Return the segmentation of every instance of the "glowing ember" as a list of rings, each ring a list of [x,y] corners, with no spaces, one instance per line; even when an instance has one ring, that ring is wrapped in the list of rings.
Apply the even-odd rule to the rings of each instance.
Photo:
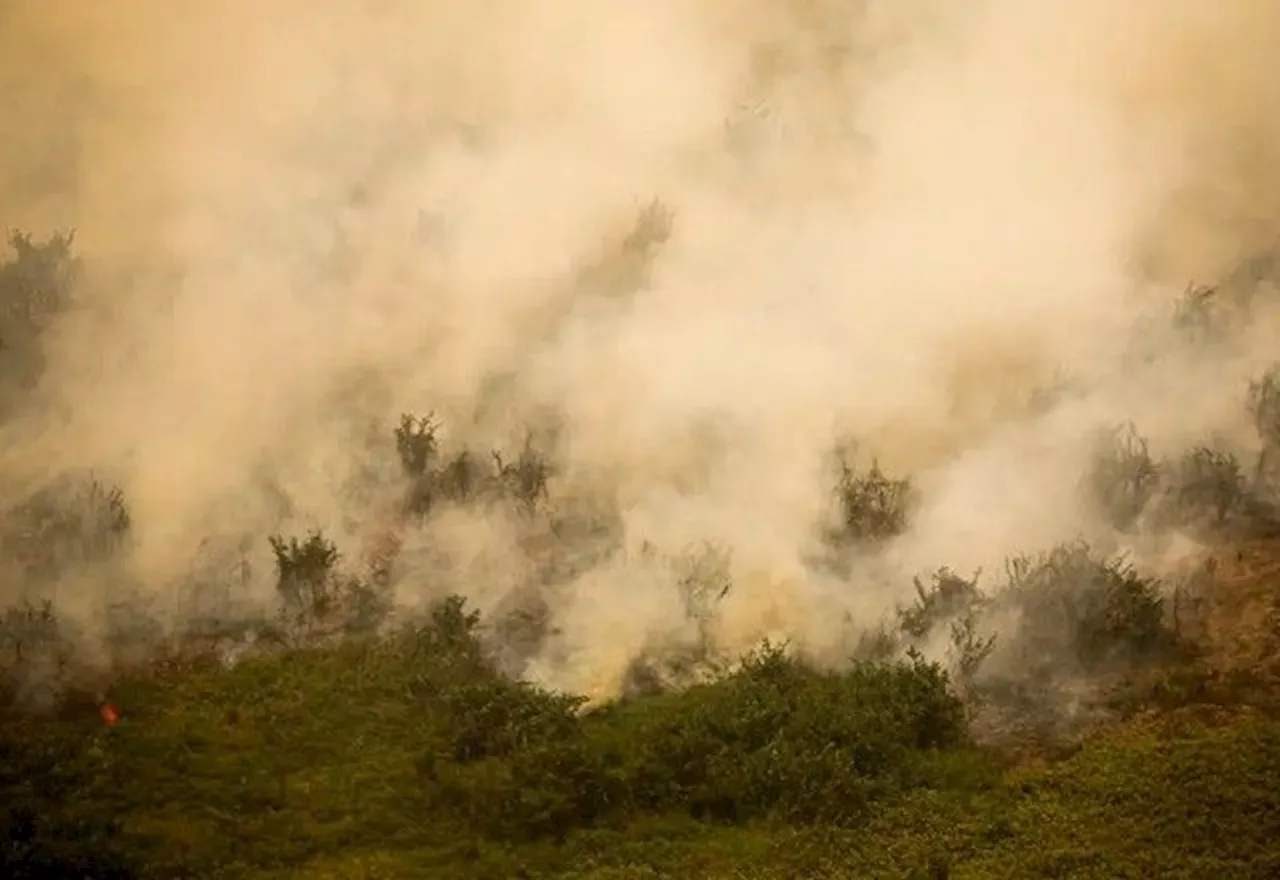
[[[107,702],[102,704],[100,710],[101,716],[104,722],[108,726],[113,726],[119,721],[120,713],[118,707],[111,703]]]

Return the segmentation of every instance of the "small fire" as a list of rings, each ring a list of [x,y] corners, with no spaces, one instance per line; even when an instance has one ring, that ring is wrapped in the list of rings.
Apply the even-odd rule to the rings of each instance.
[[[100,708],[100,713],[104,723],[108,726],[114,726],[118,721],[120,717],[120,710],[115,704],[108,702],[103,702]]]

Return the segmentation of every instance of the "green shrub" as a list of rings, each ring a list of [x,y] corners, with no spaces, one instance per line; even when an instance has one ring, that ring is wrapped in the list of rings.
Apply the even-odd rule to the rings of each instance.
[[[876,798],[910,785],[919,751],[962,745],[966,724],[960,703],[948,690],[946,677],[938,667],[918,662],[906,665],[856,663],[840,674],[810,669],[774,646],[767,646],[747,658],[736,673],[718,682],[688,690],[672,699],[665,710],[637,725],[633,790],[648,801],[649,808],[686,809],[694,815],[732,821],[783,815],[796,821],[855,821]]]
[[[489,758],[507,757],[538,743],[563,741],[577,732],[576,710],[585,702],[583,698],[543,692],[524,682],[516,681],[495,674],[451,688],[423,695],[423,700],[440,724],[447,743],[449,759],[460,764]]]
[[[479,637],[480,616],[478,612],[466,610],[465,601],[461,597],[451,596],[432,606],[428,622],[415,632],[413,658],[421,664],[413,691],[421,699],[470,681],[487,679],[495,674],[493,665],[487,657]]]
[[[432,801],[466,817],[481,833],[506,838],[562,837],[574,828],[650,815],[685,813],[697,818],[726,821],[773,817],[802,821],[856,821],[876,799],[930,781],[929,751],[961,747],[966,741],[965,714],[940,668],[918,661],[896,665],[857,663],[842,673],[815,671],[770,645],[745,658],[738,670],[713,683],[582,714],[582,700],[503,680],[484,659],[474,632],[479,620],[456,605],[441,607],[442,618],[426,634],[436,672],[418,688],[437,721],[435,749],[420,767]]]
[[[340,555],[335,545],[316,529],[308,533],[302,541],[293,536],[287,540],[277,535],[269,536],[269,542],[274,555],[277,572],[277,590],[286,613],[308,620],[323,617],[333,609],[338,598],[335,571]]]
[[[422,668],[409,690],[429,713],[436,742],[435,758],[463,765],[490,758],[504,758],[543,740],[561,740],[577,733],[579,709],[585,701],[579,697],[550,693],[502,675],[493,659],[487,654],[479,637],[479,614],[466,611],[464,602],[456,596],[434,606],[429,623],[418,632],[415,654],[422,662]]]

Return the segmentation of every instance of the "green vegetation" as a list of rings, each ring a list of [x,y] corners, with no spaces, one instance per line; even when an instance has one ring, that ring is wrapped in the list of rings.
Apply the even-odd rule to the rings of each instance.
[[[353,640],[329,649],[263,654],[226,669],[211,664],[120,682],[113,694],[124,714],[115,728],[102,727],[91,702],[68,704],[62,717],[8,719],[0,728],[0,785],[7,803],[6,876],[279,877],[647,877],[651,876],[770,877],[1207,876],[1264,877],[1280,863],[1270,844],[1280,827],[1280,721],[1248,712],[1136,718],[1056,763],[1013,767],[971,743],[963,710],[938,667],[918,661],[895,664],[856,663],[838,674],[809,670],[775,647],[762,649],[721,682],[583,712],[576,698],[548,693],[497,675],[475,635],[479,620],[455,600],[438,605],[429,624],[384,640]]]
[[[741,658],[718,651],[710,624],[734,586],[727,551],[709,544],[669,561],[693,632],[693,645],[637,657],[623,698],[602,706],[514,678],[503,651],[533,653],[551,627],[536,599],[481,617],[456,596],[413,618],[392,613],[394,546],[362,568],[321,531],[262,536],[274,562],[278,613],[257,618],[196,618],[175,633],[127,601],[106,610],[102,623],[109,650],[135,659],[107,673],[84,665],[85,635],[49,601],[21,601],[0,615],[0,876],[19,878],[577,878],[581,880],[670,877],[743,878],[1270,877],[1280,874],[1280,691],[1269,678],[1215,667],[1213,640],[1229,579],[1207,568],[1198,579],[1161,583],[1108,549],[1078,541],[1009,562],[998,575],[940,570],[916,580],[914,600],[849,646],[847,662],[818,667],[789,645],[764,643]],[[1253,540],[1276,559],[1272,461],[1280,436],[1280,373],[1269,370],[1245,394],[1262,452],[1257,463],[1210,442],[1159,460],[1133,423],[1103,434],[1081,489],[1119,534],[1188,533],[1222,545]],[[514,518],[602,548],[550,560],[538,577],[567,579],[612,550],[609,517],[555,499],[550,446],[533,434],[514,452],[456,447],[433,415],[404,414],[387,432],[404,483],[390,528],[427,530],[447,506],[508,507]],[[135,529],[126,496],[101,474],[69,473],[9,500],[0,517],[0,549],[24,587],[51,584],[72,569],[122,577],[112,566]],[[0,356],[22,364],[3,374],[4,411],[22,406],[41,378],[40,334],[72,294],[78,268],[65,235],[40,244],[15,235],[12,259],[0,266]],[[830,571],[846,577],[909,530],[918,494],[910,478],[840,461],[832,488],[833,522],[816,526]],[[586,279],[619,298],[644,283],[644,257],[667,240],[672,218],[654,204],[620,245],[627,259]],[[1217,289],[1192,290],[1173,323],[1205,345],[1228,333]],[[1280,601],[1272,601],[1274,616],[1241,628],[1239,637],[1280,643]],[[1038,413],[1075,386],[1062,385],[1031,402]],[[114,726],[99,714],[105,699],[123,712]]]

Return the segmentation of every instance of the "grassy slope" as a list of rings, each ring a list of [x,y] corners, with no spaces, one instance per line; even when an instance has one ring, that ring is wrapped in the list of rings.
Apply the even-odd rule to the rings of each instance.
[[[114,694],[126,714],[115,729],[105,729],[91,705],[58,721],[9,720],[0,725],[1,792],[40,811],[41,834],[117,819],[124,833],[116,843],[157,876],[367,878],[560,876],[582,878],[699,877],[752,878],[857,877],[1273,877],[1280,869],[1280,721],[1258,710],[1193,708],[1136,718],[1101,733],[1068,758],[1001,769],[993,758],[964,752],[932,787],[896,797],[856,828],[703,824],[686,817],[650,818],[624,828],[576,831],[563,842],[506,845],[477,838],[427,804],[417,767],[426,745],[421,707],[410,695],[404,655],[397,647],[349,645],[338,649],[258,658],[229,671],[210,669],[123,683]]]

